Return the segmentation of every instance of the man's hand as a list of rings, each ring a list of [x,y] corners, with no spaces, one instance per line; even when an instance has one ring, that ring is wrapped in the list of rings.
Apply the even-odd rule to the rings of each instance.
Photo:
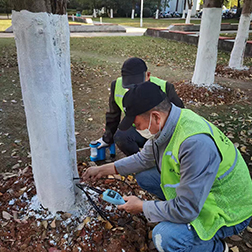
[[[101,138],[100,138],[97,140],[95,140],[101,144],[96,148],[99,149],[103,147],[107,147],[110,145],[108,144],[104,141],[103,140],[102,136]]]
[[[89,167],[86,171],[82,177],[83,181],[87,180],[91,180],[94,181],[102,177],[107,175],[111,175],[116,174],[116,172],[115,168],[114,163],[111,163],[100,166],[97,166]]]
[[[133,196],[124,196],[123,198],[126,202],[126,203],[122,205],[118,205],[118,209],[120,210],[124,210],[129,213],[133,214],[137,214],[143,211],[143,201],[138,198],[139,197]]]
[[[102,177],[103,176],[101,167],[93,166],[94,167],[89,167],[84,174],[82,178],[85,182],[85,180],[90,180],[94,181]]]

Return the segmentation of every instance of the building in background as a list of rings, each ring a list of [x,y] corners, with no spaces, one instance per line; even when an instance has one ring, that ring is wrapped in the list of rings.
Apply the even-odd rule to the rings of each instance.
[[[187,1],[185,0],[170,0],[168,4],[170,6],[168,7],[163,8],[163,11],[168,12],[177,12],[182,14],[184,9],[187,13],[188,6],[187,5]],[[200,11],[200,0],[193,0],[192,14],[190,15],[194,16],[199,9]],[[162,2],[161,6],[164,6],[166,1],[167,0],[162,0]]]

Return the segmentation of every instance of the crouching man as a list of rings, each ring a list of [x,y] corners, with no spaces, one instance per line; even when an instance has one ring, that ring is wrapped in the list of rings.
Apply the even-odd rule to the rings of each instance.
[[[190,110],[177,107],[169,102],[160,87],[150,82],[145,82],[132,88],[124,95],[123,104],[126,115],[119,126],[119,130],[126,130],[134,123],[137,131],[144,137],[149,139],[140,152],[112,163],[97,167],[90,167],[85,173],[83,179],[86,180],[90,179],[94,180],[106,175],[118,173],[124,176],[135,172],[137,181],[142,188],[156,195],[161,200],[151,201],[143,201],[135,196],[124,197],[126,204],[117,207],[133,214],[143,212],[148,221],[158,223],[153,230],[153,241],[158,251],[187,251],[193,252],[210,251],[217,252],[228,251],[227,245],[223,239],[234,234],[238,234],[248,226],[252,215],[252,183],[247,166],[240,153],[228,138],[214,125]]]

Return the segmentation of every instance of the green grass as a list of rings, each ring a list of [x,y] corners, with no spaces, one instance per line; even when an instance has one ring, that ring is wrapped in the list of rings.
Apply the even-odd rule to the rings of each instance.
[[[179,67],[193,69],[196,60],[197,48],[196,46],[165,39],[148,37],[142,36],[144,37],[111,37],[89,38],[71,38],[71,53],[76,56],[73,58],[78,61],[86,61],[87,58],[96,59],[95,55],[99,55],[98,59],[106,65],[106,58],[114,57],[116,62],[118,58],[133,56],[142,58],[146,61],[156,65],[158,64],[162,65]],[[218,63],[221,64],[228,65],[230,54],[225,52],[219,51],[218,56]],[[246,58],[244,64],[252,67],[252,58]]]
[[[151,18],[143,18],[143,28],[160,27],[167,27],[172,24],[177,23],[185,23],[185,20],[183,19],[158,19],[158,20]],[[121,25],[137,27],[141,26],[140,25],[140,18],[136,18],[132,20],[131,18],[112,18],[114,19],[106,18],[102,18],[102,21],[105,23],[113,23]],[[222,20],[222,23],[236,23],[239,21],[236,19],[229,19],[225,20]],[[201,20],[202,19],[198,19],[196,20],[191,20],[191,23],[196,24],[200,24]],[[100,18],[93,18],[93,21],[100,21]]]
[[[177,23],[185,23],[185,20],[181,19],[158,19],[158,20],[151,18],[143,18],[143,28],[158,27],[167,27],[172,24]],[[137,27],[141,26],[140,25],[140,18],[130,19],[132,18],[112,18],[114,19],[106,18],[102,18],[103,23],[113,23],[121,25]],[[192,20],[191,24],[192,23],[197,24],[200,24],[200,19],[198,20]],[[93,18],[93,21],[100,21],[100,18]]]
[[[12,24],[10,19],[6,19],[5,21],[5,19],[1,19],[0,22],[0,32],[4,32],[7,28],[11,26]]]

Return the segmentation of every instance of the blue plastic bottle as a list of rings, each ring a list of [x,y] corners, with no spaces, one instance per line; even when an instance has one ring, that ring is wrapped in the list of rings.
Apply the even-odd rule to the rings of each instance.
[[[115,145],[114,143],[112,144],[108,147],[103,147],[99,149],[98,148],[100,145],[100,143],[96,141],[92,141],[89,145],[91,149],[91,151],[90,160],[95,162],[96,161],[105,160],[106,158],[106,148],[109,148],[111,157],[115,157]]]

